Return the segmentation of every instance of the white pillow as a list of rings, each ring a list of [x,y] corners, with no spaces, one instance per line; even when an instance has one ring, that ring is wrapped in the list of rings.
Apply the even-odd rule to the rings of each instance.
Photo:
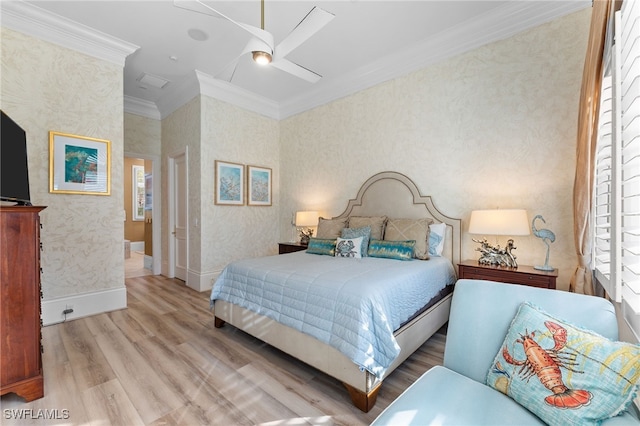
[[[363,237],[356,238],[337,238],[335,253],[335,257],[344,257],[361,258],[362,256],[361,250],[362,246]]]
[[[442,256],[445,241],[446,229],[446,224],[442,223],[438,223],[429,225],[430,229],[429,244],[429,256]]]

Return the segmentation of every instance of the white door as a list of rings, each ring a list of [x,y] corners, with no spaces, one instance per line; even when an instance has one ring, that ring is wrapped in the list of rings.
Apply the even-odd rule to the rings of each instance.
[[[188,191],[187,182],[187,167],[186,156],[184,153],[174,158],[173,178],[174,180],[174,193],[173,206],[174,228],[173,232],[175,252],[174,253],[175,277],[184,281],[187,281],[188,252],[187,229],[188,231],[187,198]]]

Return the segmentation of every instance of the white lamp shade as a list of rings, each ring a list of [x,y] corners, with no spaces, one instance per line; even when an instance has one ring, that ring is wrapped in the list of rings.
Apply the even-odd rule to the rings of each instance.
[[[496,210],[472,210],[468,232],[472,234],[493,235],[530,235],[529,223],[526,210],[516,209],[500,209]]]
[[[317,211],[297,211],[295,218],[295,223],[296,227],[314,227],[318,225],[319,215]]]

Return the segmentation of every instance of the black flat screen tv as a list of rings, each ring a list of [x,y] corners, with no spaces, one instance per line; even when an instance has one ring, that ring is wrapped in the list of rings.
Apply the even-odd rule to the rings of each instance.
[[[19,205],[31,205],[29,185],[27,157],[26,134],[24,130],[0,109],[1,116],[0,127],[0,200],[16,202]]]

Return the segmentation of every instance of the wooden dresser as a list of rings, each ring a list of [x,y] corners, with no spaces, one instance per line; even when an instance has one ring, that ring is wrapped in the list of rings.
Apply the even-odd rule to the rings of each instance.
[[[43,397],[44,393],[42,365],[41,326],[40,247],[40,225],[39,212],[46,207],[24,206],[0,206],[0,256],[1,260],[0,283],[0,334],[1,338],[0,353],[0,395],[12,392],[30,401]]]
[[[480,265],[477,260],[467,260],[459,263],[459,272],[458,277],[461,279],[476,279],[496,281],[500,282],[552,289],[556,289],[556,279],[558,275],[557,269],[550,271],[540,271],[531,266],[525,265],[519,265],[518,268],[511,268],[492,265]]]

